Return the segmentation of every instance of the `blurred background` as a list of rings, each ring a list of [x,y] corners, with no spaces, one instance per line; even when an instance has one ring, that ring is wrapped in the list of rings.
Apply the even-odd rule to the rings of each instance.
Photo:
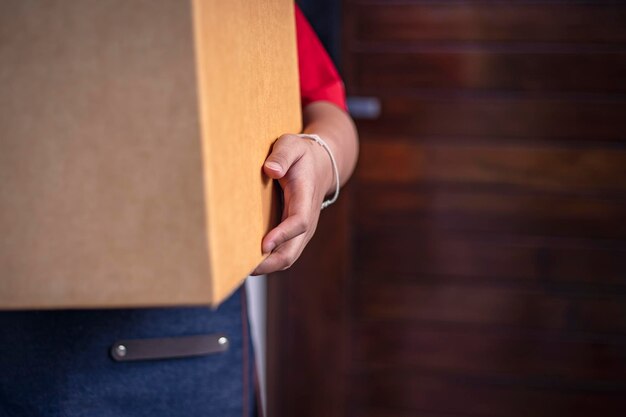
[[[626,1],[457,1],[311,0],[299,2],[333,56],[344,78],[362,141],[360,164],[340,203],[324,211],[318,233],[299,262],[291,270],[269,280],[268,416],[362,417],[549,416],[626,416],[626,55]]]

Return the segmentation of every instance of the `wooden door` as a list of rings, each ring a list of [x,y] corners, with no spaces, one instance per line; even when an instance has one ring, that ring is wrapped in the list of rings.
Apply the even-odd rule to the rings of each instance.
[[[283,294],[285,316],[277,320],[282,348],[275,416],[433,417],[438,416],[619,416],[626,414],[626,94],[626,7],[625,2],[485,1],[345,1],[344,6],[344,73],[350,95],[377,98],[382,111],[377,119],[357,121],[362,141],[360,165],[350,186],[354,199],[324,216],[320,238],[290,275]],[[337,229],[342,252],[332,243]]]

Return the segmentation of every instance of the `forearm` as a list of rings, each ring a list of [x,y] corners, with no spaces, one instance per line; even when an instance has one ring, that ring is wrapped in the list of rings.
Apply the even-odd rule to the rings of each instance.
[[[345,184],[352,174],[355,167],[358,155],[358,138],[356,129],[349,115],[344,111],[333,104],[323,101],[319,101],[310,104],[303,109],[303,113],[304,133],[317,134],[327,143],[333,153],[337,163],[341,185]],[[331,195],[334,191],[334,182],[326,192]]]

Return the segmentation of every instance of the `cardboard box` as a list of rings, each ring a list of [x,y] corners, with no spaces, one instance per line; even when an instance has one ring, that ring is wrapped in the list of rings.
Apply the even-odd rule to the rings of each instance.
[[[262,175],[262,165],[275,139],[283,133],[297,133],[301,127],[294,12],[292,0],[61,0],[35,1],[9,0],[0,3],[0,302],[1,309],[126,307],[217,304],[232,292],[262,259],[261,240],[272,224],[272,183]]]

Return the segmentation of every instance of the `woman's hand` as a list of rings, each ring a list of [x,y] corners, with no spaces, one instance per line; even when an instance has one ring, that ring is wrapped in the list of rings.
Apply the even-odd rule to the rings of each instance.
[[[321,205],[327,194],[335,187],[332,164],[324,148],[314,141],[291,134],[287,134],[280,137],[275,143],[271,153],[264,163],[263,170],[267,176],[278,181],[284,193],[284,206],[281,223],[267,234],[262,241],[262,251],[270,255],[255,269],[251,275],[261,275],[289,268],[297,259],[315,232],[321,209]]]
[[[281,223],[267,234],[262,241],[262,251],[270,255],[251,274],[260,275],[286,269],[296,261],[316,230],[322,203],[327,195],[334,193],[336,184],[331,160],[325,149],[314,141],[310,139],[288,134],[280,137],[275,143],[271,153],[264,163],[263,170],[270,178],[278,180],[284,194],[284,206]],[[354,170],[358,153],[358,137],[352,120],[346,112],[335,105],[324,101],[317,101],[306,106],[303,110],[304,133],[316,133],[326,142],[336,159],[341,186],[348,180]]]

